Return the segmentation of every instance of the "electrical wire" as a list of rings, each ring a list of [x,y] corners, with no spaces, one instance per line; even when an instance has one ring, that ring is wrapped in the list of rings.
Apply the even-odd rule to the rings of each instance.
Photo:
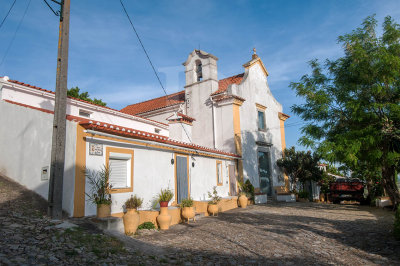
[[[131,26],[134,31],[145,54],[149,62],[158,81],[163,91],[166,96],[166,99],[169,103],[169,96],[167,93],[166,89],[165,89],[153,64],[148,53],[145,48],[137,31],[133,24],[133,23],[122,1],[123,0],[120,0],[121,5],[129,21]],[[182,127],[184,131],[190,142],[191,144],[192,142],[192,141],[184,126],[181,124]]]
[[[1,63],[0,61],[0,66],[2,66],[14,41],[18,31],[19,31],[21,25],[27,12],[31,2],[31,0],[29,0],[29,1],[26,7],[22,17],[21,18],[18,25],[10,42],[6,50],[6,52],[2,59]]]
[[[5,21],[10,13],[16,2],[16,0],[14,0],[14,1],[8,11],[6,15],[0,24],[0,30],[3,25]]]

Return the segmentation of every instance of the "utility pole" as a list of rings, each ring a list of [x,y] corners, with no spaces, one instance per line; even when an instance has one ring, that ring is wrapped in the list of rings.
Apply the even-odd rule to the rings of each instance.
[[[60,2],[53,0],[51,1],[60,5],[61,9],[60,15],[59,34],[57,65],[56,89],[55,94],[55,101],[53,127],[50,177],[48,199],[48,215],[55,219],[62,219],[63,182],[65,158],[66,125],[67,88],[68,53],[69,35],[70,0],[61,0]]]

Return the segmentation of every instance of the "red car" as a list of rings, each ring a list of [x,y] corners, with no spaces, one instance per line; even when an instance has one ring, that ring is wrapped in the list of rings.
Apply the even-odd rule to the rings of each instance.
[[[342,178],[338,178],[335,182],[331,182],[329,186],[329,200],[335,204],[339,204],[343,200],[354,200],[359,202],[362,204],[367,204],[366,200],[364,196],[364,182],[358,179]]]

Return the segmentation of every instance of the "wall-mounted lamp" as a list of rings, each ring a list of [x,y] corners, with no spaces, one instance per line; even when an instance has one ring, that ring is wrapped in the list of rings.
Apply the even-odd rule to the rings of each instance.
[[[174,162],[174,159],[171,159],[171,163],[173,166]]]
[[[192,161],[192,167],[196,166],[195,165],[194,161],[193,163]]]

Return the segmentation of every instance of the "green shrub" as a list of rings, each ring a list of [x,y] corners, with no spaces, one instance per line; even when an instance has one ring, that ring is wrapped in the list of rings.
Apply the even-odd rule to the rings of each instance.
[[[103,165],[101,169],[98,171],[88,169],[84,169],[85,176],[87,181],[90,186],[90,193],[84,193],[88,196],[88,200],[96,204],[105,204],[110,205],[112,201],[111,198],[110,191],[112,187],[109,183],[109,179],[111,171],[109,165]]]
[[[173,195],[172,189],[171,191],[169,188],[165,188],[167,189],[161,189],[160,193],[158,195],[158,201],[161,202],[168,202],[172,199]]]
[[[210,204],[216,204],[222,199],[220,198],[222,197],[218,196],[218,193],[216,189],[216,186],[213,187],[213,192],[208,192],[208,197],[212,199],[207,203]]]
[[[193,198],[192,200],[189,196],[189,198],[185,199],[182,200],[180,204],[181,209],[182,208],[187,207],[192,207],[193,205]]]
[[[154,224],[151,222],[145,222],[143,223],[138,226],[138,230],[147,229],[154,229],[156,228]]]
[[[396,211],[395,216],[394,231],[394,235],[397,240],[400,240],[400,205],[399,205]]]
[[[132,197],[132,194],[130,198],[126,200],[125,205],[126,209],[136,209],[141,207],[143,202],[143,199],[136,196],[137,195],[133,196]]]
[[[307,191],[300,191],[298,194],[299,199],[300,198],[307,199],[309,198],[309,192]]]

